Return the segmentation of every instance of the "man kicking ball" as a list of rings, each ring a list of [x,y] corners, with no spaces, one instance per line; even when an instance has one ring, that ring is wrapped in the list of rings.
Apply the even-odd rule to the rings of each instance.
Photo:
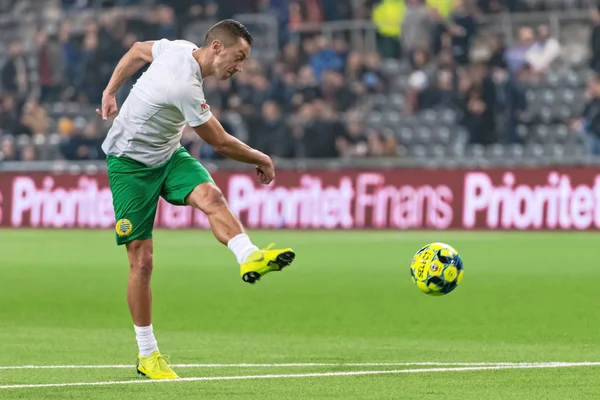
[[[210,28],[201,47],[182,40],[161,40],[136,43],[120,60],[103,94],[101,110],[97,110],[104,120],[117,112],[116,95],[118,89],[137,71],[147,63],[151,63],[148,69],[135,84],[114,121],[102,146],[107,155],[108,175],[116,220],[116,240],[118,245],[126,244],[130,267],[127,296],[139,348],[137,372],[153,379],[173,379],[178,377],[159,352],[151,321],[151,297],[150,280],[153,267],[153,251],[152,232],[159,196],[174,205],[182,206],[189,205],[202,211],[207,215],[215,237],[232,251],[240,265],[240,274],[243,281],[253,284],[270,271],[278,271],[292,263],[296,253],[291,249],[258,249],[251,241],[237,217],[231,211],[223,195],[206,169],[179,144],[185,124],[189,124],[201,138],[218,152],[231,159],[254,165],[260,182],[267,185],[275,178],[274,166],[270,157],[248,146],[227,133],[211,113],[203,92],[203,79],[210,76],[225,80],[240,72],[250,52],[253,39],[247,29],[235,20],[224,20]]]

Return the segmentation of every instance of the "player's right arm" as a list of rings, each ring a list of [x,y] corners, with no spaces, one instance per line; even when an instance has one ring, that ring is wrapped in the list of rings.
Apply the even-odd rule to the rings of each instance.
[[[194,131],[207,143],[213,147],[215,151],[231,159],[241,162],[255,165],[260,182],[264,184],[269,184],[274,178],[275,174],[273,162],[269,156],[247,145],[238,139],[226,132],[218,120],[213,115],[204,123],[197,126],[193,126]]]
[[[101,110],[95,110],[105,120],[110,116],[117,112],[116,95],[118,90],[128,79],[145,65],[153,61],[153,49],[154,41],[147,41],[145,42],[136,42],[130,49],[121,59],[117,65],[106,88],[103,92]]]

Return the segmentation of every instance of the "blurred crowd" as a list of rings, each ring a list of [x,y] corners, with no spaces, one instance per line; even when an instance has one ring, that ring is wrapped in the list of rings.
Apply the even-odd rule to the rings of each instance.
[[[0,135],[46,135],[57,131],[60,135],[59,149],[63,157],[70,160],[103,159],[100,144],[107,130],[97,119],[64,117],[51,122],[46,106],[60,102],[72,102],[93,107],[97,104],[117,62],[136,41],[183,38],[186,25],[200,21],[209,23],[241,13],[271,12],[279,22],[280,54],[274,62],[251,58],[242,73],[229,81],[206,80],[205,91],[213,112],[230,133],[240,137],[252,146],[281,158],[322,158],[364,156],[395,156],[399,144],[395,135],[375,130],[364,123],[368,94],[389,94],[390,80],[382,71],[382,62],[390,58],[411,64],[403,113],[410,114],[433,108],[452,108],[462,111],[461,123],[469,130],[472,143],[517,143],[516,125],[528,118],[524,91],[527,85],[543,76],[560,54],[560,44],[546,25],[521,28],[516,43],[508,46],[504,37],[497,35],[490,39],[488,59],[473,62],[471,55],[472,44],[478,32],[476,18],[480,12],[523,11],[525,3],[515,0],[464,1],[460,0],[250,0],[241,2],[232,0],[123,0],[101,1],[61,0],[64,9],[75,10],[92,4],[103,6],[134,6],[151,4],[147,11],[132,19],[107,12],[98,20],[86,21],[84,30],[75,30],[71,21],[65,19],[54,32],[40,29],[35,38],[34,68],[27,61],[23,43],[17,40],[8,45],[8,57],[0,68],[2,91],[0,95]],[[377,28],[377,49],[366,53],[353,50],[346,35],[328,37],[302,30],[303,23],[343,20],[370,17]],[[183,142],[193,155],[205,159],[221,158],[188,129],[184,134]],[[38,158],[32,145],[17,151],[13,140],[2,140],[4,160],[32,160]],[[142,70],[119,92],[118,99],[121,104]],[[600,33],[595,42],[600,48]]]

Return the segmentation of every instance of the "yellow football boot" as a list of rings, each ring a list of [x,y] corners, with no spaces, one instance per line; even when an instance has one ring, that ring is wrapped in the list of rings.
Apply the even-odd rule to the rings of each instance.
[[[179,377],[170,367],[164,357],[158,351],[154,351],[151,355],[144,357],[138,356],[137,373],[152,379],[178,379]]]
[[[270,249],[275,245],[272,242],[267,248],[254,251],[241,266],[241,276],[244,282],[253,284],[266,274],[273,271],[279,271],[292,263],[295,257],[295,253],[291,248],[281,249]]]

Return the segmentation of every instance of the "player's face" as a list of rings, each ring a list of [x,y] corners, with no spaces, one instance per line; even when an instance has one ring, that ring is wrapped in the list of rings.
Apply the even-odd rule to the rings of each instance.
[[[242,71],[244,62],[250,54],[250,46],[244,39],[240,38],[237,43],[228,47],[223,47],[220,52],[216,56],[214,62],[215,74],[218,79],[225,80],[231,78],[234,74]]]

